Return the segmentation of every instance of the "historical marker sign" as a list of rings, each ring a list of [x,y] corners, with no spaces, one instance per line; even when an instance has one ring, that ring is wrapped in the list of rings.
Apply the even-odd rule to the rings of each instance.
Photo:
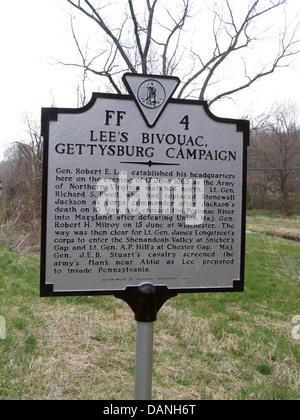
[[[209,110],[206,102],[173,99],[172,95],[180,82],[178,78],[127,74],[124,79],[130,95],[93,94],[91,102],[82,109],[68,109],[46,108],[42,110],[42,134],[44,138],[44,170],[41,290],[41,296],[95,294],[111,294],[147,283],[179,292],[243,291],[245,236],[246,154],[249,137],[249,121],[216,118]]]

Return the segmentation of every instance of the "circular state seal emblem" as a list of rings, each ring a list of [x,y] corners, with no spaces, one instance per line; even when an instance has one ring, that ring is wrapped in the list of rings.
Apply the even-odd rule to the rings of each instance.
[[[141,84],[138,89],[138,99],[140,103],[144,106],[148,108],[153,109],[160,107],[165,101],[166,97],[166,93],[164,88],[162,84],[157,81],[153,79],[148,79]]]

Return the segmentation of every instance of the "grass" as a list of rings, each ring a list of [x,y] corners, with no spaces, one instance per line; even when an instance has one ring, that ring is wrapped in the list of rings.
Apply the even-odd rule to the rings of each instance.
[[[300,400],[300,342],[292,338],[292,318],[300,313],[300,290],[299,286],[300,262],[300,243],[254,232],[253,223],[250,217],[251,230],[248,224],[245,292],[225,294],[182,294],[168,301],[160,311],[155,325],[153,379],[153,399],[166,400],[204,399],[249,400]],[[131,310],[125,303],[112,297],[39,298],[39,263],[37,259],[19,254],[0,244],[0,314],[6,318],[7,334],[6,340],[0,340],[0,400],[23,399],[121,400],[133,399],[135,354],[135,321]]]
[[[284,239],[300,241],[300,213],[294,213],[293,217],[287,218],[282,218],[279,212],[275,212],[259,210],[260,211],[248,211],[247,225],[248,231],[265,234],[271,236],[280,237]]]

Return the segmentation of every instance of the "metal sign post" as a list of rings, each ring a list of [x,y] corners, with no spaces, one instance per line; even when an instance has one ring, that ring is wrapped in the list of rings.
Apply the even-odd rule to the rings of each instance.
[[[152,371],[154,330],[154,322],[137,322],[136,343],[136,353],[135,376],[135,400],[151,400],[152,390]]]
[[[149,283],[145,283],[136,288],[131,288],[126,291],[115,294],[116,297],[125,301],[131,308],[135,314],[136,326],[136,352],[135,375],[135,400],[151,400],[152,388],[152,375],[153,353],[154,329],[154,323],[157,319],[157,313],[166,301],[171,298],[177,296],[177,293],[170,291],[164,287],[155,287]]]
[[[154,323],[156,319],[155,288],[150,284],[146,284],[139,287],[137,298],[137,309],[135,317],[137,322],[136,341],[136,353],[135,376],[135,400],[151,400],[152,388],[152,373],[153,351],[154,329]]]
[[[241,292],[244,288],[247,147],[249,143],[249,121],[220,118],[210,112],[207,102],[190,100],[174,99],[173,95],[181,81],[175,77],[126,73],[122,78],[130,95],[118,95],[94,93],[90,103],[81,109],[58,108],[42,108],[42,135],[44,139],[41,266],[41,296],[113,295],[127,302],[135,314],[137,325],[136,376],[136,399],[149,399],[151,395],[153,340],[153,324],[160,308],[168,299],[180,293]]]

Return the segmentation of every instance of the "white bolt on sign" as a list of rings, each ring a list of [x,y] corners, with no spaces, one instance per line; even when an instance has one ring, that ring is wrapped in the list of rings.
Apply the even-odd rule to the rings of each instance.
[[[0,339],[4,340],[5,338],[6,340],[6,322],[4,317],[2,316],[0,316]]]

